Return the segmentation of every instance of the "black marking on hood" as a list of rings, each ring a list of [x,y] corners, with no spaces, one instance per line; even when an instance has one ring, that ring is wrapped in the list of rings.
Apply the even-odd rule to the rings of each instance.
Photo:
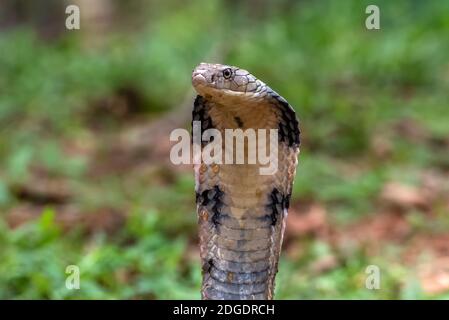
[[[281,96],[271,89],[268,89],[267,92],[276,102],[279,107],[281,112],[281,116],[279,120],[278,126],[279,132],[279,141],[283,141],[287,143],[289,147],[299,147],[300,143],[300,135],[299,122],[296,116],[296,114],[292,106]]]
[[[269,199],[270,203],[266,206],[268,206],[271,212],[270,216],[272,224],[270,225],[275,226],[278,222],[278,221],[282,219],[284,215],[284,209],[288,209],[289,207],[290,200],[291,194],[285,195],[282,193],[276,188],[274,188],[270,194]]]
[[[236,116],[235,115],[234,119],[239,128],[242,128],[243,126],[243,122],[240,117]]]
[[[199,95],[198,94],[194,102],[194,105],[192,113],[192,121],[191,125],[193,129],[193,121],[200,121],[201,123],[201,137],[207,129],[215,128],[212,120],[210,116],[209,115],[210,106],[208,105],[207,100],[203,97]],[[206,145],[209,142],[205,141],[201,141],[202,146]],[[212,139],[209,141],[211,142],[214,140]]]
[[[197,203],[206,208],[212,213],[211,222],[216,226],[220,224],[219,220],[221,213],[221,209],[223,205],[222,198],[224,194],[217,185],[212,188],[204,190],[197,198]]]

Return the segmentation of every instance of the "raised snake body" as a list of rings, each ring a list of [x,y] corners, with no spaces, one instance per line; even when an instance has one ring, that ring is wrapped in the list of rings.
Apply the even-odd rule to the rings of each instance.
[[[286,220],[297,163],[300,141],[299,125],[294,111],[287,101],[266,85],[245,70],[231,66],[201,63],[193,70],[192,83],[198,94],[195,100],[193,112],[193,121],[201,121],[201,132],[213,128],[224,134],[224,129],[278,129],[278,148],[269,152],[277,152],[277,171],[269,175],[260,175],[261,164],[222,164],[201,162],[194,165],[195,173],[195,185],[203,278],[201,294],[203,299],[229,299],[238,300],[273,299],[275,279]],[[209,143],[202,141],[200,146],[204,147]],[[245,161],[250,152],[245,150]]]

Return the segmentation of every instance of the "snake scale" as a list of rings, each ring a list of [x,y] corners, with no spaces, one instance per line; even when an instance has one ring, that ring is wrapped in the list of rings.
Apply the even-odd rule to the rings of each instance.
[[[201,122],[201,132],[213,128],[224,134],[225,129],[277,129],[277,150],[269,150],[277,153],[277,171],[268,175],[260,174],[261,163],[251,164],[206,163],[202,161],[194,164],[196,201],[198,217],[201,261],[203,278],[201,292],[203,299],[220,300],[260,300],[273,299],[275,280],[292,189],[293,181],[295,176],[300,143],[299,123],[294,110],[287,101],[264,83],[245,70],[232,66],[217,64],[200,63],[194,70],[192,76],[192,84],[197,93],[192,114],[193,120]],[[200,141],[202,149],[212,141]],[[245,151],[246,160],[250,151]]]

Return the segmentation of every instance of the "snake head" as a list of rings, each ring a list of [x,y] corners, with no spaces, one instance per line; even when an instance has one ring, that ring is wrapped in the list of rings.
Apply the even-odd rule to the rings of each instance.
[[[193,70],[192,77],[192,84],[199,95],[216,100],[223,100],[234,97],[244,97],[250,98],[254,96],[260,96],[266,85],[247,71],[234,66],[225,65],[219,64],[201,63]]]

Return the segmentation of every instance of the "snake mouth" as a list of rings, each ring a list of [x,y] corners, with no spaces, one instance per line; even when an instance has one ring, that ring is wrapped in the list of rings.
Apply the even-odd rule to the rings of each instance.
[[[192,83],[194,87],[206,86],[210,85],[207,78],[206,77],[203,73],[196,71],[194,71],[192,75]]]
[[[196,88],[200,86],[213,86],[216,84],[212,81],[214,80],[211,75],[211,71],[204,67],[203,68],[204,64],[202,63],[199,65],[193,70],[192,75],[192,83],[195,88]]]

